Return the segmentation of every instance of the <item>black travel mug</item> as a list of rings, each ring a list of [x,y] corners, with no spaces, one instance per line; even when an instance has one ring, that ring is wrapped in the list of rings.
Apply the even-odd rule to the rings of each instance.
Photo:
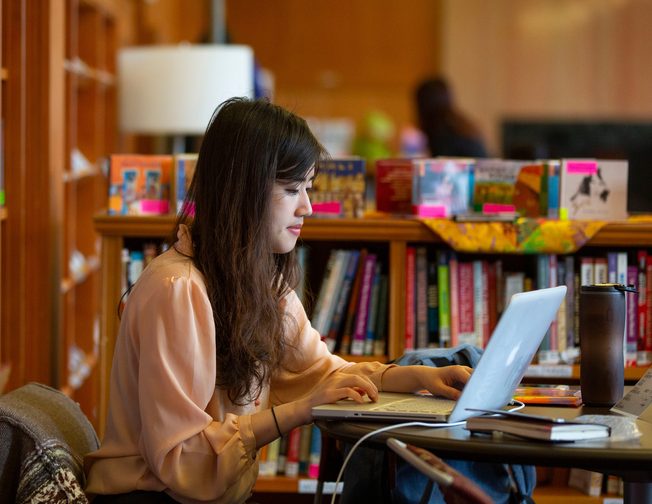
[[[611,406],[622,398],[624,389],[624,355],[623,351],[626,310],[625,292],[634,289],[620,284],[598,284],[580,287],[579,317],[580,353],[580,384],[583,403],[590,406]]]

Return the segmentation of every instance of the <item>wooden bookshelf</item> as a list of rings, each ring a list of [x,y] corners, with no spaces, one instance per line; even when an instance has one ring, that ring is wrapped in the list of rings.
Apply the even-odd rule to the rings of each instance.
[[[308,219],[302,231],[302,240],[315,244],[333,242],[354,244],[365,243],[375,243],[387,248],[389,281],[388,354],[383,357],[343,357],[353,360],[381,360],[394,359],[403,353],[403,339],[405,319],[404,306],[405,260],[407,243],[442,243],[442,239],[419,220],[408,218],[366,218],[362,219]],[[102,312],[101,337],[103,353],[100,358],[101,387],[100,420],[106,413],[107,391],[112,353],[117,328],[116,307],[121,294],[121,252],[125,239],[134,238],[166,239],[171,236],[175,221],[175,216],[110,216],[100,212],[94,219],[96,231],[102,236]],[[648,247],[652,245],[652,220],[646,221],[619,222],[606,224],[586,245],[600,247],[630,247],[635,246]],[[554,376],[555,381],[577,382],[579,378],[579,366],[572,366],[566,376]],[[627,368],[625,377],[629,382],[636,381],[647,368]]]

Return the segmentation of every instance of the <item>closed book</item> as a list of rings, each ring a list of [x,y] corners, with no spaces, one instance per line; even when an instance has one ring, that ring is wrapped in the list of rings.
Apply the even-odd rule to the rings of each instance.
[[[458,273],[457,291],[458,295],[458,343],[476,345],[475,335],[474,288],[474,274],[473,263],[469,261],[462,261],[458,263],[457,271]]]
[[[350,250],[345,275],[340,289],[337,294],[337,300],[330,327],[326,339],[326,343],[328,348],[331,352],[340,350],[341,342],[341,335],[346,316],[346,313],[352,287],[358,267],[358,260],[361,253],[357,250]]]
[[[364,352],[364,355],[374,355],[374,347],[376,336],[376,323],[379,297],[381,270],[381,264],[377,261],[375,265],[375,269],[372,283],[368,314],[366,333]]]
[[[163,215],[169,213],[170,199],[170,180],[173,169],[173,156],[167,155],[128,155],[112,155],[110,163],[108,214],[113,215]]]
[[[320,176],[315,179],[311,198],[314,217],[333,217],[356,218],[362,217],[365,206],[365,182],[366,160],[358,156],[349,156],[320,161]]]
[[[297,477],[299,473],[299,459],[300,451],[301,427],[296,427],[290,431],[288,435],[287,454],[285,469],[285,475],[291,477]]]
[[[427,288],[427,313],[428,335],[428,346],[433,347],[439,346],[439,305],[437,279],[437,266],[436,262],[428,260],[428,268],[427,279],[428,283]]]
[[[556,418],[499,410],[482,410],[478,409],[472,411],[480,411],[494,414],[472,417],[467,420],[466,427],[469,431],[482,432],[490,432],[495,431],[532,439],[544,440],[556,442],[568,442],[591,439],[606,438],[610,436],[610,428],[605,425],[590,423],[585,423]]]
[[[416,248],[415,277],[415,283],[416,341],[416,348],[425,348],[428,346],[427,309],[427,253],[426,248],[421,246]]]
[[[441,346],[447,346],[451,343],[450,334],[450,303],[449,274],[450,270],[448,260],[449,254],[445,251],[437,251],[437,274],[439,317],[439,337]]]
[[[306,475],[308,474],[309,463],[310,455],[310,451],[312,432],[312,424],[306,424],[300,427],[299,461],[299,474]]]
[[[628,161],[624,160],[568,159],[563,159],[560,174],[560,218],[575,220],[623,220],[627,218],[627,199]]]
[[[349,298],[344,327],[342,333],[341,342],[339,346],[340,353],[345,354],[349,353],[351,348],[351,344],[354,328],[356,314],[364,270],[364,265],[368,251],[365,249],[361,249],[358,261],[358,265],[351,291],[350,300]]]
[[[406,214],[411,212],[413,164],[411,159],[381,159],[376,162],[376,207],[377,211],[391,213]]]
[[[316,425],[312,424],[311,429],[312,431],[311,436],[308,471],[308,476],[315,479],[319,477],[319,472],[321,452],[321,432]]]
[[[407,351],[415,349],[415,329],[416,325],[415,320],[415,278],[416,256],[416,248],[409,245],[406,249],[406,267],[405,300],[405,322],[404,349]]]
[[[374,344],[374,350],[373,354],[377,356],[387,355],[387,325],[388,303],[388,278],[386,274],[382,274],[380,279],[376,326],[376,334]]]
[[[366,336],[366,331],[368,319],[369,305],[371,297],[371,291],[373,279],[375,273],[376,255],[371,253],[366,256],[363,266],[363,274],[359,300],[357,313],[354,332],[351,344],[351,355],[363,355]]]

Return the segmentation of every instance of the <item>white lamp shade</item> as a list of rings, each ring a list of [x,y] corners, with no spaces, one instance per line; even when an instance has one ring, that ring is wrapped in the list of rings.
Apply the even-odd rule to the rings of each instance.
[[[119,51],[118,58],[119,107],[121,132],[161,135],[180,135],[203,134],[216,107],[226,99],[236,96],[254,96],[254,73],[253,52],[250,47],[239,45],[181,45],[177,46],[153,46],[124,48]]]

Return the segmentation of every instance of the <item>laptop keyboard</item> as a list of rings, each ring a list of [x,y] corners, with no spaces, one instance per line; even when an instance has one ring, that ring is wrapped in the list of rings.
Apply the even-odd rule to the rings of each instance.
[[[454,406],[455,402],[449,399],[435,398],[428,398],[420,397],[418,398],[409,398],[392,402],[387,404],[380,405],[372,410],[377,411],[382,411],[402,413],[420,413],[443,414],[450,413]]]

